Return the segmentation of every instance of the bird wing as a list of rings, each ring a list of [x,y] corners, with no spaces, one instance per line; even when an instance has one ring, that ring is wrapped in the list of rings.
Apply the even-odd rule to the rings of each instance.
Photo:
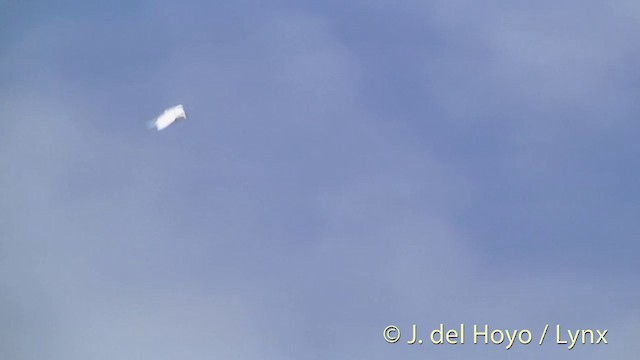
[[[164,129],[173,123],[176,119],[174,115],[170,113],[165,112],[157,118],[155,122],[155,126],[157,129],[159,131]]]

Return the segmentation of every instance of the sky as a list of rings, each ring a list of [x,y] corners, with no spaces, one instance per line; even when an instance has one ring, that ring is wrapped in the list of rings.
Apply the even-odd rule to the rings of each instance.
[[[21,2],[11,0],[0,2],[0,243],[0,359],[120,359],[460,359],[632,359],[640,351],[639,224],[640,84],[640,5],[634,1],[539,1],[535,2],[415,1],[105,1]],[[534,342],[512,346],[471,343],[473,324],[493,329],[530,330]],[[556,327],[607,331],[608,344],[567,346],[555,343]],[[447,328],[467,327],[466,344],[434,346],[425,334],[442,324]],[[159,132],[146,128],[147,122],[175,104],[184,104],[188,119]],[[382,331],[391,325],[401,328],[401,340],[387,344]],[[426,340],[424,345],[408,345],[413,323]],[[543,346],[536,344],[546,323],[552,326]]]

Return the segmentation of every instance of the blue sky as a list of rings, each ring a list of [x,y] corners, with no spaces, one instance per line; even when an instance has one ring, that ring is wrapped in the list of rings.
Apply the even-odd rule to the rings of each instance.
[[[539,1],[532,4],[459,1],[304,1],[169,2],[165,1],[28,3],[3,3],[0,18],[0,103],[5,115],[0,128],[0,276],[0,356],[9,359],[345,359],[502,358],[625,359],[639,352],[638,239],[639,233],[638,107],[640,6],[632,1]],[[433,348],[384,343],[382,332],[386,325],[434,327],[440,324],[486,324],[497,328],[530,329],[536,337],[547,322],[569,328],[608,329],[609,346],[582,346],[571,351],[554,344],[520,346],[507,351],[501,346],[468,345]],[[160,133],[148,130],[145,124],[167,107],[183,103],[189,119]]]

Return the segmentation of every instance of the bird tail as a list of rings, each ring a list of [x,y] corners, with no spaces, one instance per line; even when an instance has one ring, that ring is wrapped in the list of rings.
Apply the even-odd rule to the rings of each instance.
[[[150,129],[156,128],[156,123],[155,125],[156,120],[151,120],[147,122],[147,128]]]

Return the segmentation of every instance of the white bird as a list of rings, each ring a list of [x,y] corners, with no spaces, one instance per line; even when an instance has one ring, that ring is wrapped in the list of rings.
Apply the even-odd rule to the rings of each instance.
[[[156,128],[159,132],[175,122],[182,119],[186,119],[186,115],[182,105],[181,104],[167,109],[160,115],[154,120],[148,123],[149,128]]]

